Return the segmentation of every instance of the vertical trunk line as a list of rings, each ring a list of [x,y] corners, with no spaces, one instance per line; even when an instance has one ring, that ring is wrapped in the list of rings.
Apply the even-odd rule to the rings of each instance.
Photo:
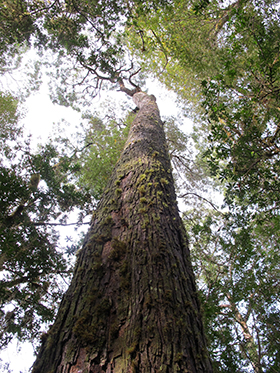
[[[91,373],[137,373],[168,372],[211,373],[212,369],[208,356],[189,253],[187,239],[178,210],[169,157],[163,128],[155,98],[140,91],[132,97],[140,109],[132,124],[128,138],[122,154],[113,172],[99,204],[83,247],[78,257],[72,282],[62,302],[54,325],[48,334],[34,365],[33,373]]]

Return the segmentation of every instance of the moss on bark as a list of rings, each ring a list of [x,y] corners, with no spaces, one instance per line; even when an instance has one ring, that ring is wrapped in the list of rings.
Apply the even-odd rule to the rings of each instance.
[[[101,372],[114,373],[137,372],[141,373],[162,372],[211,372],[211,365],[207,354],[193,272],[191,266],[187,238],[178,211],[170,162],[163,127],[154,97],[141,92],[133,96],[140,109],[132,125],[127,142],[93,218],[91,226],[78,259],[72,282],[62,301],[55,323],[46,337],[34,366],[33,373],[48,373]]]

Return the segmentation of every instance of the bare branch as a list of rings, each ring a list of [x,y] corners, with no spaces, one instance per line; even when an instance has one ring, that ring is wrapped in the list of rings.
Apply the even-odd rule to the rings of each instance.
[[[130,84],[136,88],[136,89],[140,89],[137,85],[132,82],[131,78],[136,75],[141,71],[141,66],[137,71],[131,74],[128,79]],[[138,91],[139,92],[142,90]]]
[[[72,223],[57,223],[41,222],[32,222],[33,225],[38,226],[65,226],[82,225],[89,225],[90,223],[91,222],[86,222],[82,223],[78,222]]]
[[[187,196],[188,195],[193,195],[205,201],[211,205],[217,212],[220,212],[217,208],[212,202],[201,196],[195,193],[191,192],[186,192],[188,193],[184,193],[184,194],[179,196],[179,198],[183,198]]]

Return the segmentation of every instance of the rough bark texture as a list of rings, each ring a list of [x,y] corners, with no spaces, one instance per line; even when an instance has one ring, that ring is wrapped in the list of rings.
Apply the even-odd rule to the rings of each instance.
[[[114,373],[137,372],[141,373],[164,372],[212,372],[207,352],[186,235],[178,212],[170,162],[163,127],[154,97],[141,92],[133,95],[134,101],[140,109],[134,121],[124,150],[116,166],[94,217],[82,250],[79,254],[73,280],[62,301],[55,323],[45,337],[39,354],[33,368],[33,373],[72,373],[99,372]]]

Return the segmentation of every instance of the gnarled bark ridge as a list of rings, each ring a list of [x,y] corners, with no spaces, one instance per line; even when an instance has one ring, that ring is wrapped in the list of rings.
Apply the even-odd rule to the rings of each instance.
[[[164,372],[212,372],[206,348],[194,277],[190,261],[187,237],[178,212],[170,162],[163,128],[155,98],[142,92],[134,93],[133,99],[140,109],[132,125],[129,136],[122,154],[114,170],[94,217],[82,249],[78,256],[76,267],[72,282],[62,301],[55,323],[45,337],[39,354],[33,368],[33,373],[58,373],[99,372],[114,373],[137,372],[141,373]]]

